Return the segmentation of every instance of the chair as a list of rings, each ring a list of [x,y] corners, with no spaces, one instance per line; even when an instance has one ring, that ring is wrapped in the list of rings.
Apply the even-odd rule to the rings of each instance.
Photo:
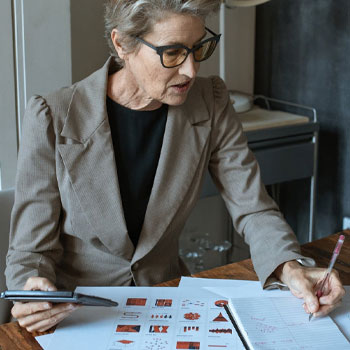
[[[6,290],[6,285],[4,273],[6,264],[6,256],[8,248],[9,240],[10,218],[13,205],[14,201],[14,190],[12,189],[0,191],[0,291]],[[4,323],[9,322],[10,318],[10,313],[11,303],[4,301],[0,301],[0,324]]]

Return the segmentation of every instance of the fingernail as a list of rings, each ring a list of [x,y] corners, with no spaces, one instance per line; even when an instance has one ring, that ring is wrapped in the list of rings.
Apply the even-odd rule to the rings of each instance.
[[[309,309],[311,313],[314,313],[317,309],[317,305],[315,303],[311,303],[309,306]]]
[[[49,304],[45,304],[44,307],[46,309],[50,309],[51,307],[51,305]]]

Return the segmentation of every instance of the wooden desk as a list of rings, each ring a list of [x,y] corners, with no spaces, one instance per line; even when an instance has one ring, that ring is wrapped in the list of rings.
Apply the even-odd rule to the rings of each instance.
[[[40,346],[35,340],[32,334],[18,326],[17,322],[5,324],[0,326],[0,350],[42,350]],[[216,268],[196,274],[195,277],[210,278],[234,279],[257,280],[255,273],[250,259]],[[302,246],[302,251],[304,255],[314,258],[318,265],[322,267],[327,267],[339,235],[335,234],[328,237],[306,244]],[[339,273],[342,281],[344,285],[350,285],[350,229],[342,233],[346,235],[346,239],[339,257],[335,265],[335,267]],[[179,279],[160,284],[159,286],[171,287],[175,287],[179,284]]]

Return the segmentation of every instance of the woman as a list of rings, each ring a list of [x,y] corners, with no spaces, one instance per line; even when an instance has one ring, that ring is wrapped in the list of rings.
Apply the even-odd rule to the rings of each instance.
[[[305,310],[322,314],[329,312],[340,300],[344,292],[336,273],[332,275],[329,295],[317,300],[312,289],[325,270],[302,267],[311,262],[300,254],[299,246],[292,231],[283,219],[276,205],[268,196],[261,182],[257,163],[249,150],[240,125],[235,116],[224,83],[218,78],[196,78],[200,62],[210,57],[220,37],[204,26],[206,16],[218,8],[220,0],[112,0],[106,4],[106,28],[113,55],[103,68],[77,84],[44,97],[38,96],[31,99],[25,115],[16,186],[16,200],[13,212],[11,238],[6,271],[9,289],[21,288],[46,290],[71,289],[78,285],[150,285],[180,276],[187,271],[178,258],[178,238],[186,220],[198,197],[205,172],[208,168],[229,209],[236,230],[242,234],[250,247],[255,269],[264,287],[281,282],[287,284],[294,294],[305,299]],[[46,330],[66,317],[76,306],[69,304],[53,305],[46,303],[17,303],[11,312],[28,331]]]

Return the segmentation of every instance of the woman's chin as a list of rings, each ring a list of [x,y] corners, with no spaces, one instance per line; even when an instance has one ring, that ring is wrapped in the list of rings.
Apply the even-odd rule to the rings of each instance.
[[[169,96],[163,103],[165,103],[169,105],[170,106],[178,106],[184,104],[187,98],[187,92],[186,94],[176,95]]]

